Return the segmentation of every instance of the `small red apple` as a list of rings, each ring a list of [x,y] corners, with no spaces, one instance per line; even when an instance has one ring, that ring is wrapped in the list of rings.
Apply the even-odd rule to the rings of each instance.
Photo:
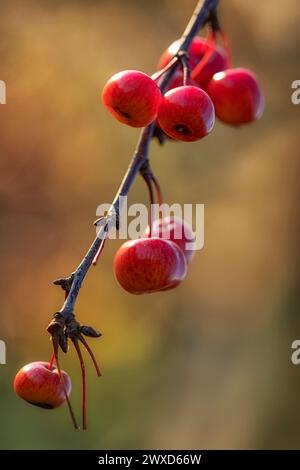
[[[151,234],[153,237],[157,237],[169,240],[175,243],[183,252],[185,256],[188,263],[191,261],[194,256],[195,252],[194,246],[195,244],[195,236],[189,224],[181,218],[173,216],[168,217],[160,218],[153,222],[152,227]],[[149,237],[150,231],[150,227],[148,226],[145,232],[145,237]]]
[[[198,87],[189,85],[175,88],[167,92],[162,98],[158,111],[157,118],[160,128],[170,137],[174,139],[189,142],[198,140],[210,133],[214,126],[215,116],[214,107],[212,101],[205,91]]]
[[[243,68],[234,68],[215,74],[209,83],[207,91],[213,102],[215,107],[216,116],[225,123],[237,126],[255,121],[262,115],[264,104],[264,97],[256,76],[250,70]]]
[[[180,248],[174,243],[170,241],[156,238],[143,238],[126,242],[120,247],[115,256],[114,263],[114,269],[116,278],[122,287],[127,291],[133,294],[151,293],[170,289],[175,287],[185,278],[187,271],[187,265],[185,257]]]
[[[57,368],[53,366],[50,371],[49,367],[49,363],[40,361],[28,364],[21,368],[16,375],[14,381],[14,387],[15,393],[29,403],[42,408],[51,409],[59,407],[66,399],[63,387]],[[62,373],[68,397],[71,391],[71,381],[69,376],[66,372],[62,371]]]
[[[149,124],[155,119],[161,96],[160,89],[152,78],[142,72],[133,70],[127,70],[117,73],[111,77],[103,88],[102,97],[103,102],[108,111],[118,120],[123,123],[133,127],[143,127]]]

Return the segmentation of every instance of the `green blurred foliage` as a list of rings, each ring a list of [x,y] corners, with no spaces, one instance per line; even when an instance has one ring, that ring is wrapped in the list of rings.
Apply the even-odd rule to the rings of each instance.
[[[154,142],[151,153],[154,169],[159,176],[167,200],[171,202],[199,202],[205,204],[205,248],[196,255],[185,283],[178,290],[155,295],[135,297],[122,291],[113,278],[112,260],[119,241],[108,242],[99,266],[90,272],[81,293],[77,308],[78,318],[102,331],[104,337],[92,343],[103,369],[103,378],[96,379],[92,366],[88,365],[89,430],[85,433],[73,431],[65,408],[49,412],[32,407],[14,396],[11,385],[15,372],[26,362],[50,359],[51,349],[45,328],[52,314],[61,306],[62,295],[50,280],[72,272],[94,235],[93,222],[97,205],[112,200],[135,146],[139,131],[119,125],[104,109],[100,100],[101,89],[109,76],[122,69],[140,69],[148,73],[154,70],[160,52],[182,32],[194,6],[193,0],[111,1],[72,1],[2,0],[0,10],[0,78],[7,82],[7,104],[0,107],[1,306],[0,337],[7,342],[8,364],[0,367],[0,447],[4,449],[183,448],[299,448],[299,412],[300,369],[290,363],[291,341],[300,337],[299,304],[299,243],[298,239],[299,211],[299,107],[290,104],[291,82],[299,78],[299,6],[297,0],[281,1],[221,0],[220,16],[229,37],[234,64],[251,67],[260,78],[266,95],[266,109],[263,118],[252,126],[236,129],[217,124],[213,133],[201,142],[190,144],[167,143],[162,149]],[[61,360],[73,379],[73,402],[78,413],[80,407],[80,372],[73,350]],[[143,182],[137,180],[130,196],[131,201],[147,201]]]

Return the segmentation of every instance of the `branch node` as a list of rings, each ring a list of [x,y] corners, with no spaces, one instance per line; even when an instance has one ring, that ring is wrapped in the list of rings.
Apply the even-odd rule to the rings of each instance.
[[[74,315],[73,315],[69,317],[67,322],[66,323],[65,330],[67,337],[69,337],[73,342],[73,340],[78,338],[80,334],[80,323],[76,320]]]
[[[76,273],[72,273],[69,277],[65,278],[60,278],[53,281],[53,284],[56,285],[60,286],[66,293],[69,293],[71,289],[75,274]]]
[[[176,53],[175,57],[179,57],[177,58],[181,61],[184,60],[188,60],[189,58],[189,52],[186,50],[180,50]]]
[[[59,344],[60,347],[64,353],[67,353],[68,349],[68,341],[65,330],[66,320],[64,316],[63,316],[61,312],[56,312],[47,328],[47,330],[50,335],[53,342],[53,344]]]
[[[141,176],[147,181],[151,180],[153,175],[152,174],[152,169],[151,169],[149,160],[146,160],[142,166],[141,167],[139,171]]]

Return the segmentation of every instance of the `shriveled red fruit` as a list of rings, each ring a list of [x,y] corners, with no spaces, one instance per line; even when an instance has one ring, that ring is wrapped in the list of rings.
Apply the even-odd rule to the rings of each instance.
[[[227,63],[225,52],[211,41],[201,37],[195,37],[193,40],[189,49],[189,65],[192,71],[192,79],[196,81],[198,85],[205,89],[209,81],[215,73],[226,69]],[[162,55],[158,64],[158,69],[164,68],[178,51],[180,43],[180,40],[175,40]],[[211,49],[212,52],[204,66],[197,71],[195,68],[207,53],[210,53]],[[196,73],[193,72],[194,68]]]
[[[175,287],[185,278],[187,271],[187,265],[185,257],[182,251],[175,243],[155,237],[156,238],[143,238],[126,242],[120,247],[115,256],[114,263],[114,270],[116,278],[122,287],[127,291],[133,294],[140,294],[157,292],[163,290],[167,290]]]
[[[256,76],[250,70],[243,68],[234,68],[215,74],[208,86],[208,92],[214,104],[217,117],[225,123],[237,126],[255,121],[261,116],[264,108],[264,97]]]
[[[160,90],[156,83],[149,76],[142,72],[133,70],[128,70],[117,73],[111,77],[103,88],[102,97],[103,103],[111,114],[118,120],[123,123],[133,127],[143,127],[149,124],[155,119],[161,96]]]
[[[13,386],[15,393],[29,403],[42,408],[51,409],[59,407],[66,399],[63,386],[56,367],[52,366],[50,371],[48,362],[37,361],[26,365],[19,370],[15,377]],[[69,376],[66,372],[62,371],[62,373],[68,397],[71,391],[71,380]]]
[[[160,127],[167,135],[174,139],[184,141],[195,141],[200,139],[210,133],[213,128],[215,119],[214,107],[212,101],[205,91],[197,87],[191,86],[181,86],[169,91],[163,96],[158,110],[157,119]]]
[[[166,217],[155,220],[152,225],[151,234],[153,237],[157,237],[169,240],[175,243],[183,252],[185,256],[188,263],[191,261],[194,256],[195,252],[195,236],[190,226],[187,222],[180,218],[173,216],[169,216],[171,217]],[[144,237],[149,237],[151,227],[147,226]]]

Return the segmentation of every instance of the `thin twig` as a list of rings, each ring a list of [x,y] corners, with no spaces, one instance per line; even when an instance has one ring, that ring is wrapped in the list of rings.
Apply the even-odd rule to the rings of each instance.
[[[149,147],[156,123],[152,123],[142,130],[136,149],[126,173],[113,201],[109,213],[117,215],[117,221],[121,208],[120,196],[127,196],[137,175],[144,162],[148,159]],[[94,240],[83,259],[75,271],[72,280],[72,285],[65,301],[60,311],[63,317],[67,318],[73,314],[76,301],[84,279],[98,252],[105,232],[104,227],[102,227]],[[204,26],[209,19],[210,15],[217,7],[219,0],[203,0],[199,1],[191,18],[180,40],[177,54],[181,52],[185,53],[188,49],[194,37],[200,28]],[[176,66],[169,68],[159,80],[159,85],[163,93],[166,90],[175,72]]]
[[[107,238],[107,234],[104,234],[99,248],[98,251],[95,256],[92,263],[94,267],[95,266],[96,266],[102,252],[105,244],[105,242]]]

